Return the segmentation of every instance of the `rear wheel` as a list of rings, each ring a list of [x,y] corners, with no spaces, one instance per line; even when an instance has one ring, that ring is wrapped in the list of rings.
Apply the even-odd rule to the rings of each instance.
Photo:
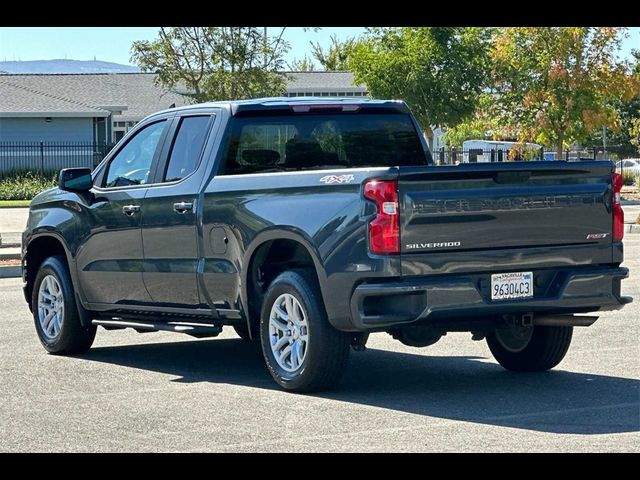
[[[32,307],[35,325],[38,336],[42,344],[47,351],[54,354],[66,354],[81,353],[87,351],[92,345],[96,332],[96,326],[85,327],[81,324],[71,279],[64,259],[58,255],[46,259],[40,267],[35,279],[32,297]]]
[[[328,322],[318,284],[313,273],[305,270],[283,272],[271,283],[265,297],[262,309],[260,325],[260,335],[264,358],[269,371],[276,382],[286,390],[297,392],[307,392],[329,389],[337,384],[346,366],[350,349],[348,335],[333,328]]]
[[[569,326],[510,326],[493,331],[487,335],[487,343],[494,357],[500,365],[509,370],[519,372],[532,372],[549,370],[559,364],[566,354],[571,343],[573,327]]]

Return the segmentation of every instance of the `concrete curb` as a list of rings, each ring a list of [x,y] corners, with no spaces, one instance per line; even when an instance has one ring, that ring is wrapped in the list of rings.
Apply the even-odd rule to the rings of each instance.
[[[17,260],[21,259],[21,253],[3,253],[1,248],[0,251],[0,260]]]
[[[17,232],[0,232],[0,247],[21,247],[21,233]]]
[[[21,247],[21,242],[11,242],[3,243],[5,242],[0,242],[0,248],[12,248]]]
[[[9,278],[20,278],[21,276],[21,266],[1,266],[0,269],[0,279]]]

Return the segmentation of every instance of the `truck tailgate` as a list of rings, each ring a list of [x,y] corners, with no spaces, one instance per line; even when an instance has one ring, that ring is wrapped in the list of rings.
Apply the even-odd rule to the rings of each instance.
[[[494,259],[499,259],[502,250],[505,256],[517,256],[516,249],[522,259],[530,258],[530,263],[547,266],[611,262],[612,208],[612,162],[524,162],[462,165],[439,167],[400,168],[398,180],[400,208],[400,237],[403,274],[420,274],[437,271],[434,255],[446,253],[451,260],[457,255],[469,263],[467,269],[473,271],[473,259],[491,252]],[[519,267],[527,267],[527,262],[522,260]]]

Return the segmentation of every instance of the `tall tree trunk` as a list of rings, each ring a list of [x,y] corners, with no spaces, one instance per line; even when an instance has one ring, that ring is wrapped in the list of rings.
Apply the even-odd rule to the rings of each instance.
[[[424,133],[427,140],[428,146],[431,152],[433,153],[433,147],[434,135],[433,131],[430,126],[426,126],[424,130]]]
[[[562,160],[563,158],[563,147],[564,133],[559,133],[557,136],[556,159],[557,160]]]

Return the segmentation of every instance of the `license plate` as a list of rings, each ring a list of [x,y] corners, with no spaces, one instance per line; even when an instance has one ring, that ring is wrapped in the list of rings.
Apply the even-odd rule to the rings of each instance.
[[[533,276],[532,272],[518,272],[514,273],[509,273],[493,274],[491,277],[491,300],[499,300],[521,298],[528,298],[533,297]]]

